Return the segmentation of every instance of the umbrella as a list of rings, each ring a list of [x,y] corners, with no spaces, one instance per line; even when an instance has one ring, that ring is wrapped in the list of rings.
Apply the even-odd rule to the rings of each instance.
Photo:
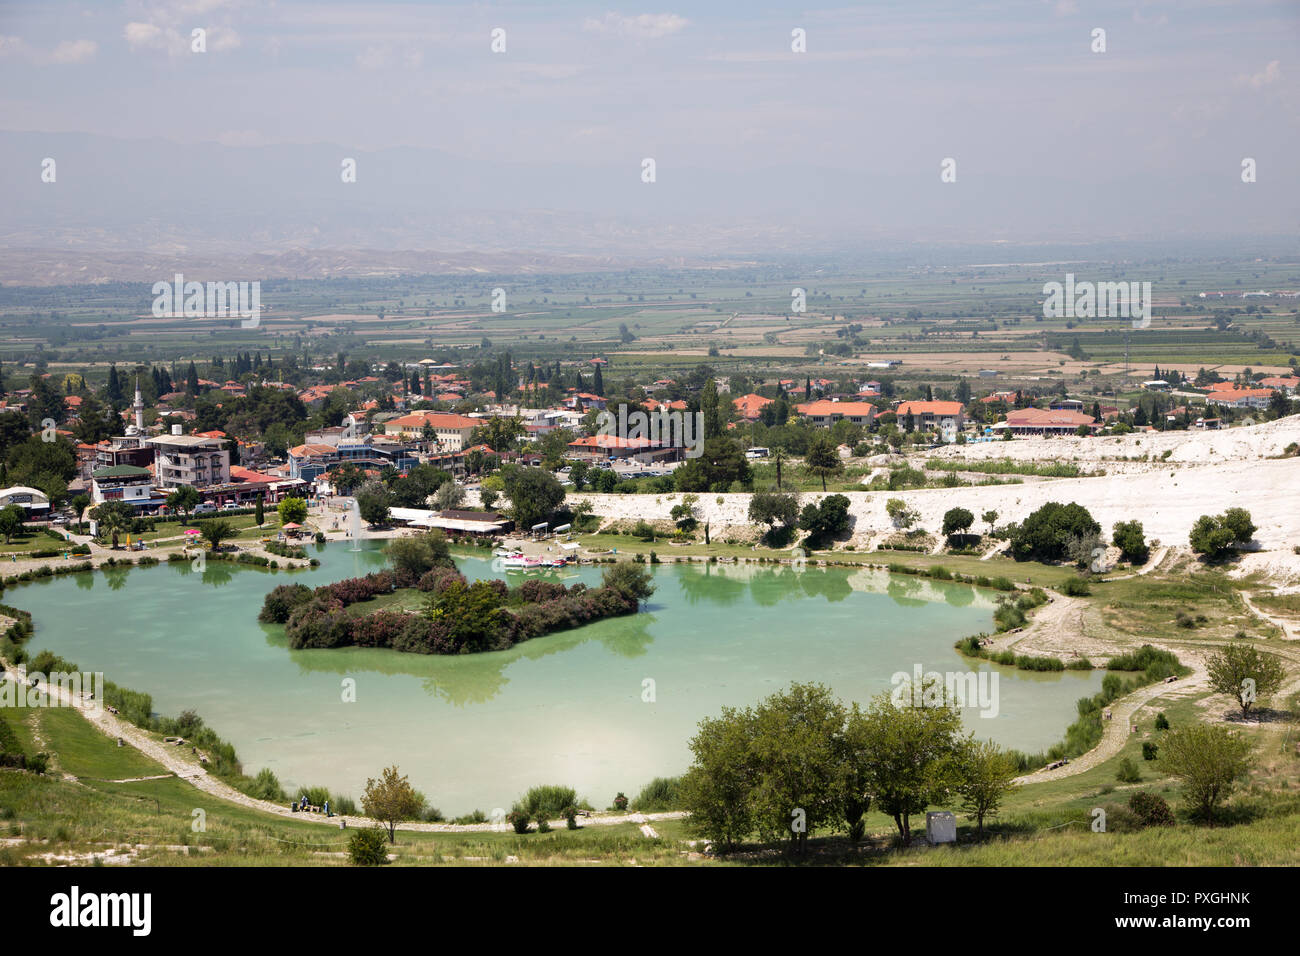
[[[291,522],[282,526],[284,530],[292,530],[299,529],[303,526],[297,523]]]
[[[187,529],[183,534],[190,535],[199,535],[202,533],[197,529]]]

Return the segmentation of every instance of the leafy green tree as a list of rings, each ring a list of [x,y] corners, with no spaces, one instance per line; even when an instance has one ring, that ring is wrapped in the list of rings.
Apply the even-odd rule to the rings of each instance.
[[[977,833],[983,836],[985,819],[995,817],[1000,811],[1003,799],[1014,787],[1017,768],[1010,755],[996,744],[988,741],[976,741],[972,739],[966,743],[960,755],[960,781],[954,790],[962,800],[962,809],[977,821]]]
[[[511,501],[513,517],[517,531],[527,532],[532,526],[550,518],[565,498],[565,489],[552,474],[541,468],[515,466],[508,469],[503,476],[505,490]]]
[[[1218,693],[1235,698],[1241,708],[1242,716],[1246,717],[1259,699],[1270,697],[1281,689],[1287,675],[1281,659],[1244,642],[1227,645],[1208,659],[1208,670],[1211,687]]]
[[[441,530],[435,529],[430,532],[409,537],[396,538],[390,541],[386,549],[388,560],[395,570],[402,571],[415,578],[436,567],[454,567],[445,534]]]
[[[893,524],[897,527],[904,530],[909,529],[919,517],[917,512],[908,508],[905,502],[901,499],[891,498],[886,501],[886,511]]]
[[[388,491],[381,481],[374,479],[370,479],[355,491],[354,495],[361,518],[371,525],[376,526],[385,524],[389,519],[390,496]]]
[[[892,817],[905,846],[911,843],[911,815],[923,813],[930,806],[946,801],[961,781],[960,758],[965,743],[959,711],[952,705],[917,707],[896,705],[888,692],[873,699],[867,712],[859,712],[855,706],[848,719],[855,737],[863,743],[857,757],[861,762],[861,771],[876,809]]]
[[[686,824],[691,831],[710,840],[723,850],[735,847],[752,833],[755,825],[754,808],[750,796],[757,770],[752,744],[755,733],[755,719],[751,711],[723,707],[719,717],[703,719],[689,745],[693,755],[693,763],[681,780],[681,805],[690,812]]]
[[[66,482],[74,478],[78,470],[74,446],[60,435],[51,441],[44,441],[38,434],[11,447],[6,456],[6,481],[11,484],[35,487],[49,494],[48,486],[58,481],[66,493]],[[6,413],[0,412],[0,418],[8,417]],[[51,505],[56,506],[52,496]]]
[[[850,523],[849,509],[850,503],[846,495],[832,494],[823,499],[820,505],[810,502],[804,505],[799,518],[799,527],[808,532],[810,543],[814,546],[820,546],[848,530]]]
[[[686,533],[692,531],[698,523],[697,506],[699,496],[688,494],[683,497],[682,502],[674,506],[669,513],[679,531]]]
[[[781,525],[782,533],[788,537],[788,530],[797,527],[799,519],[799,496],[794,493],[787,493],[773,490],[755,492],[751,497],[748,510],[748,519],[752,522],[766,525],[768,530],[764,534],[765,540],[772,541],[778,536],[777,525]]]
[[[677,491],[698,493],[711,492],[723,492],[729,490],[733,483],[747,484],[751,479],[751,468],[737,442],[725,434],[704,440],[701,456],[689,458],[674,471],[673,475]]]
[[[388,830],[390,844],[395,842],[395,831],[397,823],[418,818],[424,807],[424,802],[405,776],[400,774],[395,765],[383,770],[379,779],[369,778],[362,795],[361,802],[364,814],[382,825]]]
[[[282,526],[292,523],[300,524],[305,521],[308,515],[308,506],[304,499],[296,497],[288,497],[281,500],[277,506],[277,511]]]
[[[338,494],[349,495],[367,479],[365,471],[352,462],[348,462],[335,467],[327,473],[327,479]],[[415,466],[416,468],[429,466]]]
[[[547,433],[539,439],[536,446],[538,451],[543,457],[543,466],[553,470],[560,467],[569,451],[569,445],[576,437],[571,430],[562,428]]]
[[[259,497],[255,503],[255,516],[254,514],[256,525],[260,528],[263,524],[265,519],[264,506],[264,500]]]
[[[223,542],[237,536],[238,530],[233,523],[220,519],[212,519],[200,523],[199,527],[201,536],[209,543],[212,551],[219,551]]]
[[[1246,777],[1253,764],[1253,747],[1248,739],[1221,726],[1194,722],[1166,734],[1161,749],[1160,768],[1182,781],[1185,795],[1194,813],[1208,821],[1213,821],[1216,810],[1231,794],[1238,782]]]
[[[52,420],[56,423],[61,421],[65,414],[64,396],[55,383],[53,376],[47,377],[34,373],[29,380],[30,393],[26,400],[28,419],[31,429],[37,432],[45,428],[45,421]]]
[[[27,513],[20,506],[11,504],[0,510],[0,535],[3,535],[6,544],[10,543],[14,535],[22,533]]]
[[[828,434],[820,433],[810,441],[805,457],[805,465],[811,475],[820,478],[824,493],[826,490],[826,481],[828,477],[842,474],[844,466],[834,442]]]
[[[110,536],[112,548],[118,548],[120,535],[126,533],[129,529],[133,515],[128,505],[119,501],[109,501],[101,504],[91,511],[91,516],[97,523],[99,534]]]
[[[172,513],[183,515],[185,522],[189,520],[190,514],[201,499],[200,493],[192,486],[184,485],[178,487],[167,496],[166,503],[168,508]]]
[[[648,599],[655,592],[655,586],[651,583],[652,576],[648,569],[631,562],[619,562],[604,570],[602,577],[602,586],[617,592],[630,601],[640,602]]]
[[[1236,542],[1243,545],[1248,544],[1252,539],[1254,534],[1257,529],[1248,510],[1238,507],[1226,509],[1222,517],[1222,525],[1234,534]]]
[[[91,505],[92,498],[87,494],[83,493],[79,493],[72,498],[70,502],[70,506],[78,521],[81,521],[86,509]]]
[[[958,536],[964,536],[973,524],[975,519],[973,513],[967,509],[959,507],[954,507],[946,512],[943,519],[942,534],[951,541]]]
[[[1056,502],[1048,502],[1028,516],[1012,533],[1010,544],[1011,555],[1017,560],[1060,561],[1065,559],[1070,541],[1074,538],[1094,538],[1100,534],[1100,526],[1086,509],[1077,503],[1063,504]]]
[[[788,691],[778,692],[760,703],[753,711],[751,757],[757,771],[749,797],[754,823],[761,837],[772,841],[787,836],[794,851],[804,850],[809,833],[838,820],[841,815],[842,756],[845,709],[823,685],[793,683]]]
[[[509,418],[498,416],[486,420],[484,424],[474,429],[471,434],[470,445],[485,444],[497,454],[516,449],[527,430],[521,418],[515,417]]]
[[[1189,542],[1193,551],[1212,559],[1220,559],[1239,546],[1249,543],[1256,529],[1248,511],[1240,508],[1231,508],[1221,515],[1203,515],[1197,519],[1189,535]]]
[[[1112,537],[1113,544],[1121,550],[1121,558],[1135,565],[1145,564],[1149,558],[1149,548],[1145,539],[1142,523],[1136,520],[1117,522],[1113,528]]]

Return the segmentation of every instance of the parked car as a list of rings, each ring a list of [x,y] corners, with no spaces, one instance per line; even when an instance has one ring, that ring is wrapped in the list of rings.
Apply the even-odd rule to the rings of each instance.
[[[226,502],[221,507],[221,511],[229,511],[238,510],[244,507],[244,506],[236,502]]]
[[[193,514],[204,514],[215,513],[218,509],[214,502],[200,502],[193,510]]]

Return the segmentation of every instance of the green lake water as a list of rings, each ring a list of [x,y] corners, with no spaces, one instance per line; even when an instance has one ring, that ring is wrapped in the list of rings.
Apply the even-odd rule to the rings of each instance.
[[[426,656],[371,649],[288,650],[281,628],[257,623],[263,595],[278,583],[299,582],[315,586],[384,567],[378,542],[356,553],[346,544],[316,545],[319,569],[277,574],[211,562],[202,574],[184,564],[71,575],[12,588],[4,599],[33,613],[37,629],[29,650],[48,649],[123,686],[148,692],[161,714],[192,709],[236,747],[247,773],[270,766],[287,789],[307,783],[358,797],[366,779],[394,762],[447,815],[509,806],[529,785],[569,784],[601,808],[619,791],[632,795],[653,776],[680,774],[690,762],[688,743],[698,721],[725,706],[747,706],[795,680],[823,682],[843,700],[864,702],[888,689],[896,671],[986,672],[998,674],[998,716],[984,719],[975,708],[963,712],[970,730],[1008,746],[1036,752],[1059,740],[1074,717],[1076,699],[1100,689],[1101,673],[1026,673],[982,663],[976,667],[951,647],[958,637],[991,629],[993,595],[967,586],[844,568],[666,565],[655,568],[656,592],[643,612],[528,641],[507,652],[449,657]],[[458,566],[470,578],[496,576],[485,558],[457,555]],[[560,581],[598,583],[599,567],[564,572]],[[344,702],[344,684],[355,680],[355,702]]]

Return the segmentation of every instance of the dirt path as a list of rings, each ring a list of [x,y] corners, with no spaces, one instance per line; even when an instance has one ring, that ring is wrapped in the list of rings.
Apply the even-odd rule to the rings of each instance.
[[[1264,611],[1257,606],[1251,599],[1252,595],[1246,591],[1240,591],[1240,596],[1247,610],[1260,619],[1278,628],[1286,640],[1295,640],[1300,639],[1296,626],[1282,618]]]
[[[1105,579],[1107,582],[1120,581],[1146,575],[1157,569],[1168,555],[1170,548],[1166,546],[1159,549],[1151,556],[1146,564],[1132,573],[1115,577],[1109,577]]]
[[[1112,719],[1105,724],[1102,740],[1096,747],[1065,765],[1054,770],[1042,770],[1017,778],[1015,782],[1021,784],[1040,783],[1080,774],[1104,762],[1119,753],[1131,735],[1132,719],[1140,708],[1171,691],[1184,691],[1189,689],[1197,673],[1175,682],[1154,684],[1140,689],[1111,706]]]

